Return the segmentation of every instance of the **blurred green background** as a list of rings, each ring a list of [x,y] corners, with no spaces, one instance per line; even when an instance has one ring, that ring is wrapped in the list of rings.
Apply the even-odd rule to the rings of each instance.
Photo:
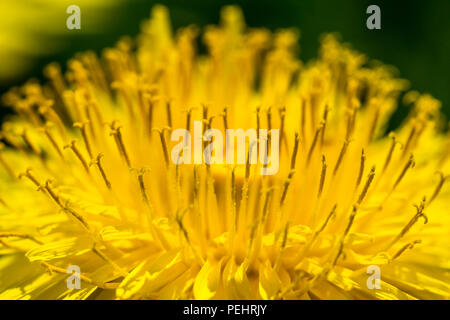
[[[81,30],[67,30],[65,23],[68,15],[59,0],[58,11],[51,15],[52,23],[57,24],[58,31],[49,33],[45,26],[48,20],[28,22],[27,26],[35,39],[49,44],[52,49],[39,54],[23,50],[15,55],[27,63],[27,68],[21,73],[6,77],[0,77],[0,94],[10,86],[22,83],[31,77],[42,78],[42,68],[50,62],[57,61],[63,64],[77,51],[92,50],[99,52],[105,47],[113,46],[121,35],[138,35],[141,21],[149,17],[151,7],[157,3],[166,5],[170,10],[172,24],[174,28],[194,23],[200,26],[218,23],[221,6],[229,4],[238,4],[243,10],[247,25],[251,27],[265,27],[273,30],[286,27],[297,27],[301,32],[300,44],[301,48],[300,57],[304,62],[317,56],[320,35],[327,32],[339,32],[343,40],[352,44],[353,48],[365,53],[371,58],[396,66],[400,72],[401,77],[410,80],[412,89],[429,93],[442,101],[444,114],[450,119],[450,0],[415,1],[389,0],[383,1],[347,0],[343,1],[329,0],[261,0],[235,1],[196,0],[182,1],[148,1],[142,0],[120,1],[100,1],[97,6],[84,6],[81,2]],[[367,30],[366,25],[366,8],[373,3],[381,7],[382,30]],[[391,123],[391,127],[395,127],[407,113],[407,108],[399,108]],[[15,34],[14,24],[10,24],[0,32]],[[38,8],[44,0],[28,0],[28,3],[38,3]],[[0,108],[0,117],[5,115],[5,108]],[[77,0],[71,0],[67,4],[77,4]],[[23,10],[27,11],[31,7],[24,5]],[[6,12],[3,8],[3,15],[15,14]],[[40,10],[54,10],[44,7]]]

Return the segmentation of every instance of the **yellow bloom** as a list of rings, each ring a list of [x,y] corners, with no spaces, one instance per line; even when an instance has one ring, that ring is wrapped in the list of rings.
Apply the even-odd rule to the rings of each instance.
[[[428,95],[409,92],[404,99],[414,107],[402,126],[388,136],[384,135],[386,124],[397,104],[398,94],[408,86],[387,67],[371,62],[330,35],[324,38],[319,58],[305,66],[296,58],[298,34],[295,30],[271,31],[247,29],[238,8],[225,7],[220,26],[208,26],[202,36],[209,54],[200,57],[196,51],[197,27],[189,26],[172,35],[166,8],[157,6],[136,42],[123,38],[115,48],[105,50],[102,61],[92,53],[79,54],[69,62],[65,78],[56,64],[44,70],[50,81],[46,86],[30,82],[5,94],[4,101],[18,113],[2,126],[3,149],[0,154],[0,298],[7,299],[192,299],[449,299],[449,190],[445,182],[449,169],[449,136],[438,132],[440,103]],[[200,119],[207,128],[280,129],[280,161],[277,175],[260,175],[261,164],[173,164],[169,155],[174,145],[169,133],[176,128],[190,128]],[[67,289],[68,266],[80,266],[81,289]],[[373,265],[381,268],[380,288],[369,288],[367,269]]]

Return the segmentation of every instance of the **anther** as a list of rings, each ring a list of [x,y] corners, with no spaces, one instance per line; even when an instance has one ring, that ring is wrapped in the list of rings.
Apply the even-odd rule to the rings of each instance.
[[[45,189],[50,197],[62,208],[63,208],[61,201],[59,197],[52,188],[51,186],[52,180],[48,179],[47,178],[44,185],[39,187],[38,189],[41,188],[41,189]]]
[[[404,157],[409,150],[411,144],[416,132],[416,127],[414,123],[413,126],[408,137],[403,149],[402,157]]]
[[[83,166],[87,173],[88,171],[89,173],[89,167],[87,162],[82,155],[80,151],[77,147],[76,144],[76,140],[72,140],[70,143],[70,144],[64,146],[63,148],[65,149],[70,148],[74,153],[78,159],[79,159]]]
[[[285,123],[286,107],[284,106],[279,109],[280,119],[281,119],[280,128],[279,144],[281,147],[284,137],[285,139],[285,133],[284,131]]]
[[[271,108],[273,107],[269,107],[267,110],[267,123],[268,129],[270,132],[271,128]]]
[[[168,151],[167,144],[165,140],[164,133],[166,130],[170,130],[170,128],[169,127],[165,127],[162,129],[154,128],[153,130],[159,133],[161,143],[163,152],[164,159],[167,167],[168,165],[169,167],[169,156]]]
[[[445,175],[441,172],[436,172],[436,174],[438,174],[440,179],[438,184],[431,197],[427,204],[427,206],[430,205],[437,196],[442,188],[445,182],[450,176],[443,176]]]
[[[321,133],[321,145],[323,148],[324,143],[326,127],[328,114],[329,112],[329,108],[327,103],[325,106],[325,108],[323,114],[322,121],[323,123],[323,127]]]
[[[330,213],[328,215],[326,219],[319,229],[315,232],[315,237],[325,229],[329,222],[332,217],[335,216],[337,207],[337,204],[335,204],[332,209]]]
[[[270,187],[265,190],[265,200],[262,213],[263,214],[262,217],[261,221],[263,224],[267,216],[269,209],[270,200],[271,200],[274,189],[274,187]]]
[[[413,247],[417,244],[421,243],[421,240],[416,240],[412,242],[405,245],[392,256],[391,261],[397,258],[404,252],[409,249],[413,249]]]
[[[347,236],[353,224],[355,217],[357,213],[358,207],[355,205],[353,205],[353,208],[349,218],[349,221],[346,228],[344,232],[344,239]]]
[[[283,205],[286,198],[288,189],[290,185],[290,183],[294,174],[295,174],[295,170],[290,170],[290,171],[287,178],[286,179],[283,185],[283,190],[282,195],[280,201],[280,206],[282,206]]]
[[[364,199],[374,178],[375,174],[375,166],[373,166],[367,178],[366,184],[365,184],[363,189],[358,199],[357,204],[360,205]]]
[[[3,157],[1,151],[1,150],[3,146],[4,145],[0,145],[0,162],[1,164],[4,168],[10,175],[11,177],[15,178],[15,174],[13,170],[9,164],[6,161]]]
[[[408,170],[409,169],[414,167],[415,165],[414,158],[412,154],[411,154],[409,159],[407,163],[406,163],[404,167],[394,184],[392,190],[394,190],[398,185],[401,181],[402,179],[405,175]]]
[[[391,160],[395,147],[398,142],[397,143],[395,135],[392,131],[389,135],[389,136],[392,140],[392,143],[388,153],[383,167],[383,171],[381,172],[384,172],[387,168]]]
[[[61,207],[61,210],[66,213],[67,213],[77,220],[86,230],[91,231],[91,228],[84,218],[73,209],[70,207],[70,203],[69,200],[66,200],[64,204],[58,203]]]
[[[368,138],[368,142],[369,144],[372,140],[374,136],[377,126],[377,124],[380,112],[380,108],[377,108],[375,112],[375,114],[372,123],[370,127]]]
[[[419,205],[413,205],[416,209],[416,213],[400,232],[392,241],[386,248],[385,250],[387,250],[390,248],[406,234],[415,224],[419,219],[419,218],[423,218],[424,220],[424,224],[428,223],[428,219],[424,212],[423,211],[425,207],[426,203],[426,199],[424,197],[423,199]]]
[[[311,145],[308,152],[307,160],[307,164],[309,164],[311,158],[315,147],[316,146],[319,135],[323,127],[323,123],[321,123],[317,129],[316,129],[314,137]]]
[[[31,168],[27,168],[25,172],[24,173],[20,173],[18,177],[19,177],[20,180],[22,177],[26,177],[32,182],[39,188],[41,185],[37,178],[33,175],[32,170]]]
[[[96,165],[98,168],[105,183],[108,189],[111,189],[111,184],[107,177],[103,167],[100,161],[103,156],[104,156],[103,153],[99,153],[96,158],[91,160],[89,166]]]
[[[298,133],[296,132],[295,134],[294,147],[291,159],[290,168],[291,170],[295,169],[296,159],[298,151],[300,138]]]
[[[113,121],[110,126],[111,131],[110,136],[111,134],[114,138],[119,152],[126,162],[127,166],[131,169],[131,164],[126,150],[123,142],[123,138],[120,129],[123,127],[117,125],[116,121]]]
[[[55,139],[49,129],[50,125],[51,124],[47,122],[45,127],[41,128],[42,132],[44,133],[50,142],[51,144],[57,152],[59,156],[63,159],[64,159],[63,153],[62,152]]]
[[[349,140],[345,140],[342,148],[339,155],[333,171],[333,176],[335,176],[336,175],[339,168],[342,162],[346,152],[349,144],[350,142]]]
[[[257,131],[257,136],[259,140],[259,131],[261,127],[260,122],[261,121],[260,116],[260,112],[261,108],[262,107],[258,106],[256,108],[256,119],[257,127],[256,125]]]
[[[23,132],[19,134],[22,138],[29,149],[36,155],[43,160],[43,157],[41,151],[32,143],[27,134],[27,130],[23,130]]]
[[[301,108],[301,120],[300,124],[301,128],[300,128],[303,141],[305,139],[305,135],[306,117],[306,102],[304,98],[300,98]]]
[[[326,174],[327,167],[326,160],[324,155],[322,155],[322,168],[320,178],[318,194],[318,198],[320,198],[323,190]]]
[[[170,100],[166,102],[166,107],[167,117],[168,125],[171,129],[173,127],[172,122],[171,106],[171,102]]]
[[[366,157],[365,154],[364,149],[363,147],[361,154],[360,168],[355,188],[358,188],[361,182],[364,171]]]
[[[245,172],[245,176],[246,180],[248,180],[250,173],[250,166],[253,153],[253,148],[257,145],[257,141],[251,141],[251,144],[250,142],[248,152],[247,159]]]
[[[137,175],[141,192],[142,197],[145,204],[148,205],[150,204],[148,197],[146,188],[144,182],[144,174],[149,171],[149,169],[145,167],[143,167],[137,171]]]
[[[86,148],[90,158],[92,159],[93,157],[92,151],[90,145],[87,134],[86,130],[86,126],[90,122],[86,121],[81,123],[80,122],[76,122],[73,126],[79,128],[81,132]]]
[[[300,139],[298,133],[295,133],[295,138],[294,147],[291,159],[290,171],[287,178],[285,182],[284,182],[282,195],[280,201],[280,205],[281,207],[284,203],[290,183],[295,172],[296,157],[298,152],[299,142]]]

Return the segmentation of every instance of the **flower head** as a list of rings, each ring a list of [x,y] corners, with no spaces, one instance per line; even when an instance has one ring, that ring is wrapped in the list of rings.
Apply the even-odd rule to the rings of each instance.
[[[449,298],[448,203],[449,137],[439,132],[441,104],[431,96],[409,91],[404,100],[412,105],[410,115],[398,129],[385,136],[386,125],[407,82],[397,78],[390,67],[372,62],[331,35],[324,37],[318,59],[305,65],[297,59],[299,33],[294,30],[271,31],[246,28],[239,8],[224,7],[220,26],[208,26],[202,36],[208,54],[198,55],[195,43],[200,30],[193,25],[172,33],[166,8],[157,5],[136,42],[126,37],[113,48],[105,50],[101,60],[92,52],[79,54],[69,61],[65,77],[55,63],[44,70],[50,82],[44,85],[31,81],[5,95],[3,101],[17,112],[2,128],[0,204],[0,297],[8,299],[30,298],[207,299],[367,299]],[[192,129],[195,121],[201,121],[204,130],[214,128],[223,132],[230,128],[279,130],[279,171],[273,175],[261,175],[262,163],[250,164],[251,145],[246,144],[246,163],[233,165],[216,163],[191,164],[171,161],[175,144],[170,135],[176,128]],[[66,288],[66,269],[75,264],[81,271],[81,290]],[[368,266],[377,265],[382,272],[379,289],[368,288]]]

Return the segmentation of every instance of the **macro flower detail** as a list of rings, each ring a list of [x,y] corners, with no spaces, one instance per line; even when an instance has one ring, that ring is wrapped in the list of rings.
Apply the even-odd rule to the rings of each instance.
[[[4,94],[2,103],[16,111],[2,126],[0,158],[0,299],[450,299],[449,205],[450,137],[443,131],[439,100],[411,90],[402,99],[412,109],[403,123],[392,132],[386,132],[389,119],[396,109],[400,94],[408,88],[408,81],[398,78],[394,69],[377,62],[339,42],[335,35],[324,35],[318,58],[305,64],[297,59],[299,32],[292,29],[275,31],[247,28],[241,10],[231,6],[223,8],[219,26],[207,26],[201,34],[199,27],[189,26],[172,32],[166,7],[156,6],[137,39],[122,38],[114,48],[105,49],[100,58],[93,52],[80,53],[68,62],[66,73],[55,63],[43,70],[49,82],[41,84],[33,80]],[[271,133],[279,128],[279,171],[272,175],[260,174],[264,163],[251,163],[252,143],[245,144],[245,164],[172,162],[172,153],[177,142],[170,138],[175,129],[193,130],[195,121],[203,123],[202,130],[217,129],[225,135],[226,129],[267,129],[267,147],[270,156]],[[81,289],[67,288],[68,266],[80,266]],[[380,288],[367,287],[368,267],[375,265],[381,269]],[[202,139],[202,147],[217,141]]]

